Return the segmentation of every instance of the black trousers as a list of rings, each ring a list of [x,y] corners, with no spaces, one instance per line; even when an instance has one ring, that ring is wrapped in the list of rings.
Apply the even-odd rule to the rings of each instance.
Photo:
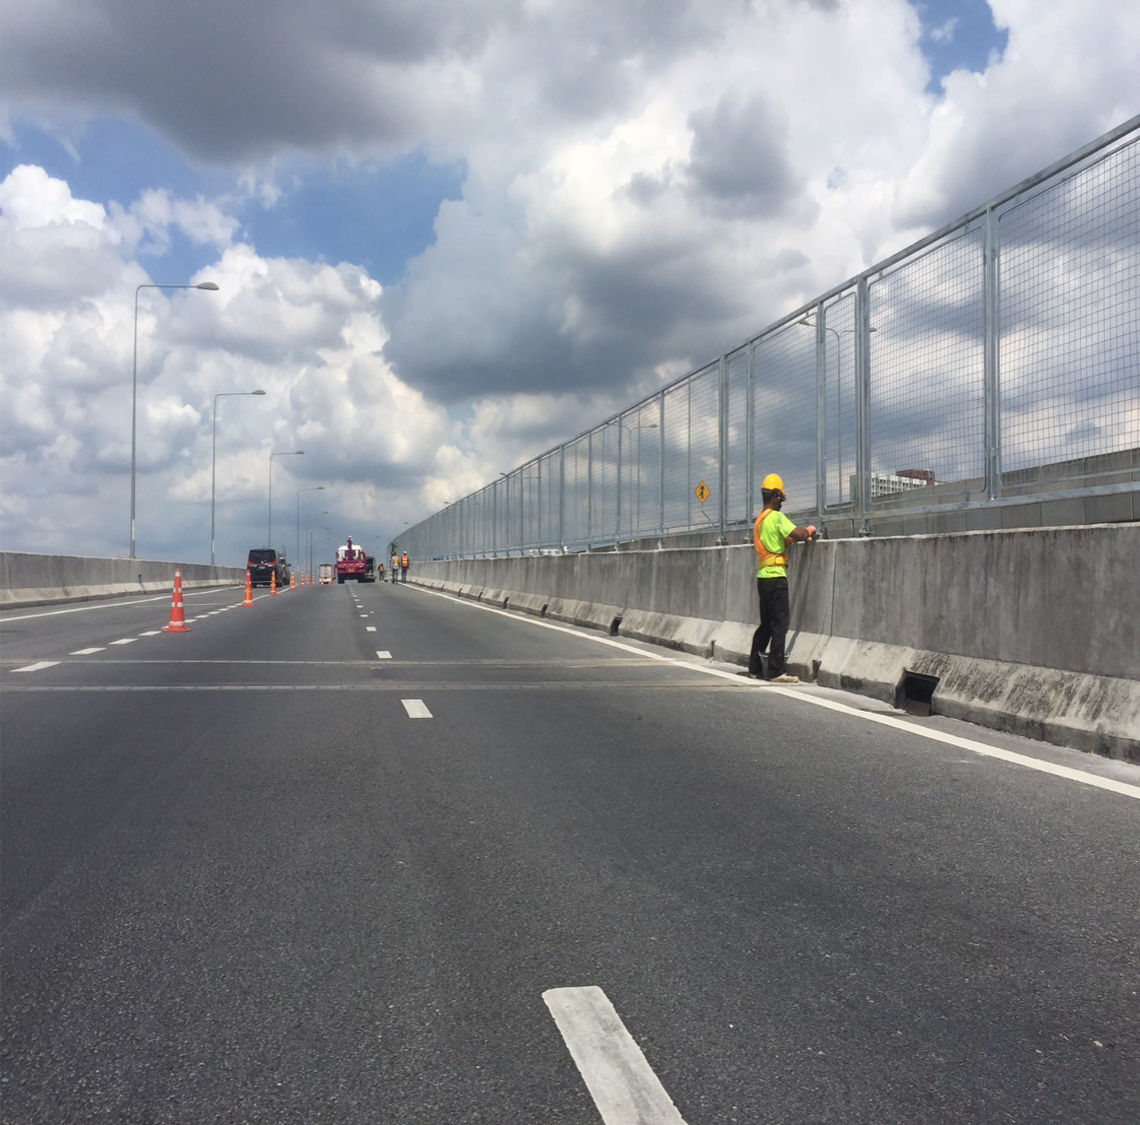
[[[768,649],[767,679],[773,679],[784,673],[786,637],[790,620],[789,584],[786,577],[757,578],[760,610],[760,624],[753,636],[748,669],[753,675],[764,676],[761,655]]]

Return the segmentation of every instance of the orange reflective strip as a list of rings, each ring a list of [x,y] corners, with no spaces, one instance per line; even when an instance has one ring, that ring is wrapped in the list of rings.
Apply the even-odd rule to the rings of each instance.
[[[754,548],[760,559],[760,568],[772,566],[787,566],[787,559],[786,552],[772,552],[761,542],[761,524],[774,509],[764,509],[757,518],[754,527]]]

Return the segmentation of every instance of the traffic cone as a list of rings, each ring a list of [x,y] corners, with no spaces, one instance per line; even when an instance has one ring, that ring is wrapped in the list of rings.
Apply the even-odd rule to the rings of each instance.
[[[176,569],[172,597],[170,620],[168,626],[161,631],[165,633],[185,633],[190,631],[185,621],[180,570]]]
[[[295,572],[290,572],[290,589],[296,589],[296,576]]]
[[[247,567],[246,576],[246,581],[244,598],[242,606],[253,606],[254,604],[252,593],[251,576],[250,571]]]
[[[271,579],[270,596],[277,596],[276,576],[275,569],[271,573]]]

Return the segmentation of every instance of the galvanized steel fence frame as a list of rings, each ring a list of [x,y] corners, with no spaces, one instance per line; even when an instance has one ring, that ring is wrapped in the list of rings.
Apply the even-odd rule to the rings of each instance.
[[[1060,497],[1131,490],[1136,484],[1110,479],[1117,461],[1140,446],[1140,120],[1139,115],[989,202],[783,317],[748,341],[403,532],[398,546],[416,558],[481,557],[594,549],[700,531],[729,532],[749,525],[758,506],[758,479],[771,470],[784,476],[790,512],[824,521],[844,518],[866,535],[879,516],[951,511],[1009,502],[1011,494]]]

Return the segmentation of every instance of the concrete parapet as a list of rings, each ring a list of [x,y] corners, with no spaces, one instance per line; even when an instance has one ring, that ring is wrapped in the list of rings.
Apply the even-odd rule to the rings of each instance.
[[[1135,560],[1140,556],[1140,523],[976,531],[942,535],[832,540],[794,547],[789,560],[792,607],[788,654],[790,669],[803,678],[897,702],[904,677],[911,673],[938,681],[931,699],[933,711],[1087,750],[1140,761],[1140,593]],[[418,563],[415,579],[493,592],[497,604],[744,665],[758,617],[754,554],[750,545],[727,545]]]
[[[182,572],[183,587],[188,589],[244,583],[245,568],[212,567],[202,564],[182,564],[137,559],[42,555],[16,552],[0,552],[0,607],[13,608],[106,598],[134,594],[162,593],[172,589],[175,568]]]

